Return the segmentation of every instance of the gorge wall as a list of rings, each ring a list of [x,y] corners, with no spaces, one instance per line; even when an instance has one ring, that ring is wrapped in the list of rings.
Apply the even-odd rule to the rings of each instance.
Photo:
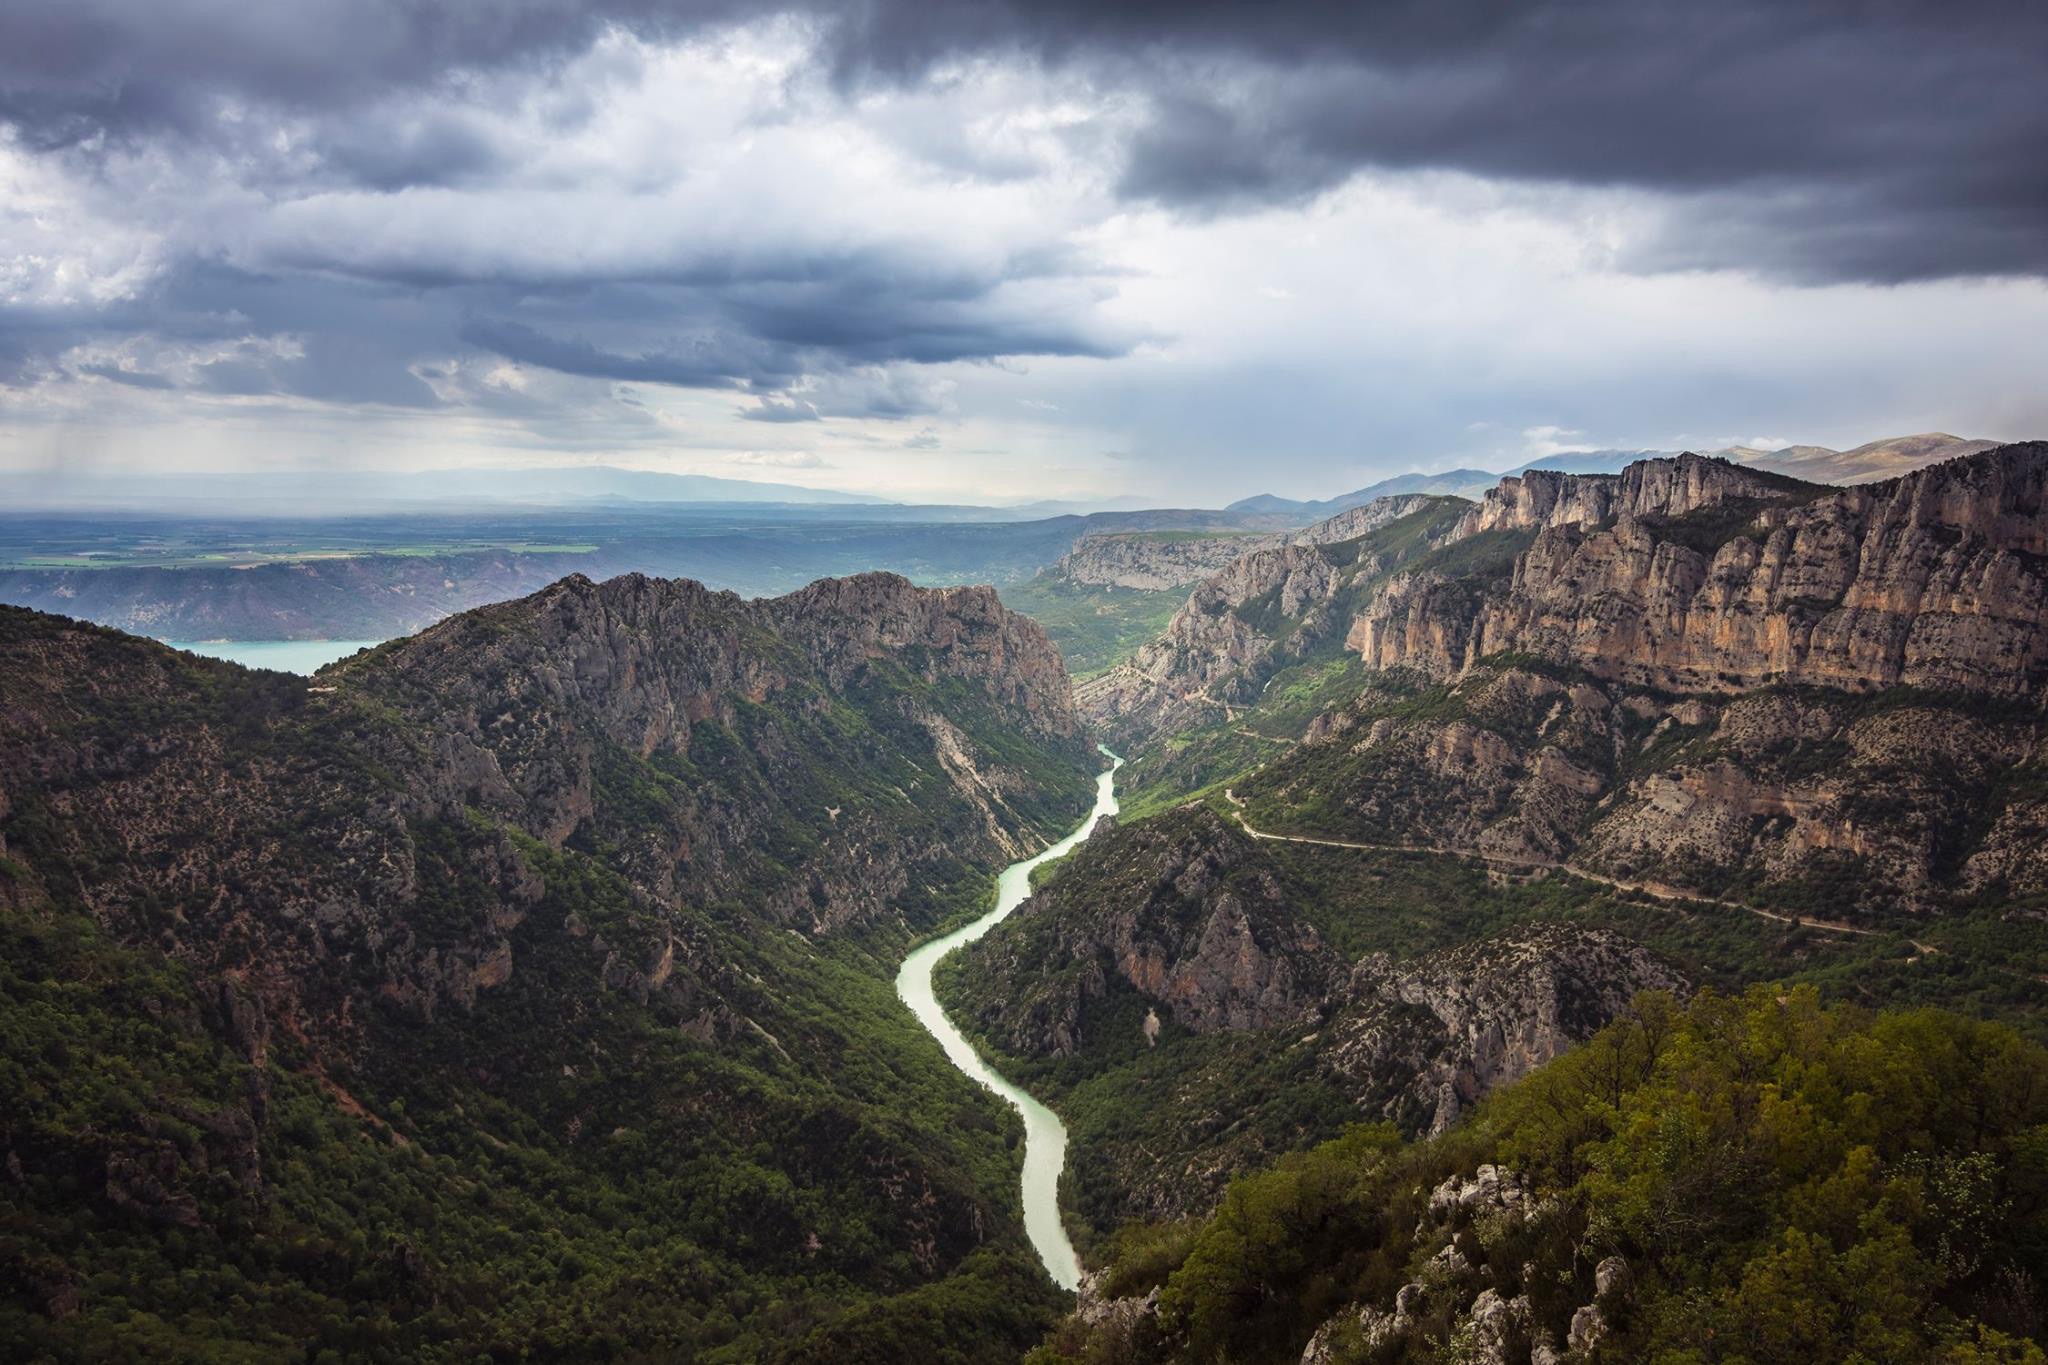
[[[1411,666],[1442,677],[1497,653],[1528,654],[1616,680],[1674,691],[1730,691],[1780,682],[1861,690],[1900,685],[2006,695],[2032,694],[2048,676],[2047,445],[2002,447],[1874,485],[1827,491],[1696,457],[1641,463],[1617,477],[1531,474],[1505,481],[1460,523],[1459,537],[1490,531],[1534,531],[1510,578],[1469,608],[1446,605],[1439,580],[1422,574],[1396,583],[1354,623],[1348,642],[1374,667]]]

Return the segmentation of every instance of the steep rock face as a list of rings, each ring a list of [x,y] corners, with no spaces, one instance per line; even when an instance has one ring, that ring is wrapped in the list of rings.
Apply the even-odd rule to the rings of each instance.
[[[1725,460],[1688,453],[1673,458],[1644,460],[1631,464],[1619,475],[1573,474],[1537,469],[1504,479],[1467,513],[1458,529],[1457,539],[1488,531],[1594,526],[1611,519],[1680,518],[1730,502],[1777,502],[1796,496],[1794,481],[1743,468]]]
[[[2035,837],[2048,823],[2041,787],[2041,700],[2048,687],[2048,445],[2033,443],[1980,452],[1881,484],[1826,491],[1700,459],[1654,461],[1614,477],[1549,476],[1509,482],[1462,523],[1467,534],[1386,581],[1356,614],[1345,640],[1371,670],[1365,693],[1316,719],[1302,748],[1238,784],[1277,829],[1468,850],[1522,862],[1570,862],[1620,877],[1738,898],[1768,908],[1804,907],[1853,918],[1886,908],[1923,910],[2044,886]]]
[[[1512,569],[1513,556],[1526,546],[1532,534],[1526,530],[1490,530],[1475,533],[1459,543],[1468,548],[1486,543],[1491,572],[1477,574],[1424,567],[1392,576],[1351,621],[1344,642],[1370,669],[1400,668],[1432,677],[1444,677],[1461,669],[1469,658],[1473,629],[1497,580]]]
[[[1530,475],[1507,481],[1463,522],[1461,533],[1533,528],[1537,533],[1506,584],[1475,602],[1431,581],[1392,585],[1352,632],[1354,647],[1375,666],[1407,665],[1441,677],[1497,653],[1526,653],[1634,684],[1681,691],[1727,691],[1781,681],[1858,690],[1900,685],[2011,695],[2035,692],[2048,677],[2047,444],[2012,445],[1933,467],[1888,482],[1821,495],[1765,485],[1763,476],[1699,458],[1647,462],[1616,478]]]
[[[1210,692],[1219,685],[1245,676],[1274,649],[1275,641],[1254,623],[1253,603],[1269,598],[1281,616],[1293,618],[1327,602],[1339,585],[1341,567],[1317,547],[1288,545],[1244,555],[1199,585],[1159,639],[1141,648],[1127,663],[1081,685],[1075,693],[1079,706],[1116,741],[1132,734],[1168,732],[1214,711],[1220,703]]]
[[[1083,587],[1114,587],[1137,590],[1158,591],[1189,586],[1224,568],[1244,554],[1287,542],[1285,533],[1252,536],[1220,536],[1189,539],[1137,534],[1115,534],[1084,537],[1050,569],[1050,577]]]
[[[1373,580],[1401,561],[1428,549],[1433,536],[1447,530],[1462,502],[1435,497],[1395,497],[1350,509],[1284,543],[1244,554],[1199,584],[1160,638],[1141,648],[1130,661],[1082,684],[1075,695],[1083,714],[1116,742],[1171,732],[1219,715],[1225,706],[1249,700],[1266,671],[1308,654],[1328,640],[1341,639],[1351,623],[1346,590]]]
[[[1518,926],[1482,940],[1402,960],[1375,953],[1347,966],[1314,925],[1316,894],[1289,887],[1265,845],[1202,806],[1190,806],[1097,835],[1013,916],[961,953],[945,999],[954,1016],[1012,1059],[1013,1074],[1049,1078],[1079,1098],[1072,1163],[1084,1210],[1102,1226],[1132,1217],[1172,1218],[1207,1209],[1233,1175],[1354,1121],[1390,1120],[1411,1134],[1438,1131],[1491,1088],[1518,1078],[1603,1026],[1644,989],[1686,990],[1681,973],[1616,932],[1557,925]]]
[[[1194,1033],[1276,1027],[1310,1016],[1343,978],[1342,963],[1311,927],[1293,914],[1247,839],[1206,811],[1163,825],[1153,822],[1097,837],[1075,854],[1074,870],[1028,900],[1000,930],[966,952],[967,970],[995,985],[974,1023],[1008,1051],[1029,1056],[1069,1056],[1100,1038],[1095,1017],[1113,981],[1145,998],[1174,1023]]]
[[[1853,919],[1886,909],[1924,910],[1992,894],[2026,895],[2048,888],[2048,863],[2037,847],[2048,813],[2041,780],[2048,729],[2037,704],[1769,689],[1736,698],[1678,697],[1496,664],[1478,667],[1418,694],[1389,676],[1350,704],[1319,716],[1301,746],[1238,785],[1260,827],[1486,854],[1512,865],[1564,863],[1620,878],[1738,899],[1767,909],[1799,906]],[[1298,811],[1319,813],[1307,830]]]
[[[1376,1110],[1410,1130],[1441,1132],[1467,1107],[1495,1086],[1513,1082],[1604,1027],[1645,989],[1685,993],[1688,984],[1675,969],[1639,944],[1610,931],[1546,925],[1511,932],[1400,964],[1379,953],[1358,962],[1327,1034],[1322,1060],[1358,1095],[1362,1109]]]

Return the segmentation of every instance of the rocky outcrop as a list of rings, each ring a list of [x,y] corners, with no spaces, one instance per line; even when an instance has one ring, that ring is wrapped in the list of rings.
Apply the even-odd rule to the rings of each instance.
[[[1346,640],[1372,670],[1363,695],[1312,722],[1302,754],[1283,755],[1236,790],[1269,799],[1275,827],[1288,828],[1288,811],[1313,805],[1325,834],[1477,852],[1523,865],[1566,862],[1634,883],[1717,894],[1744,883],[1744,901],[1782,914],[1786,904],[1852,919],[1886,909],[1922,909],[2047,886],[2048,862],[2035,851],[2048,820],[2039,774],[2048,679],[2048,444],[1984,451],[1881,484],[1828,492],[1693,458],[1636,465],[1622,476],[1527,476],[1464,518],[1465,537],[1411,570],[1395,574],[1356,616]]]
[[[1221,570],[1244,554],[1288,543],[1288,534],[1192,536],[1154,533],[1102,534],[1084,537],[1047,572],[1051,579],[1081,587],[1110,587],[1146,591],[1162,591],[1187,587]]]
[[[1430,596],[1435,584],[1395,585],[1353,642],[1376,667],[1409,664],[1440,676],[1499,653],[1530,654],[1609,678],[1666,690],[1725,692],[1779,682],[1861,690],[1900,685],[2005,695],[2032,694],[2048,679],[2048,444],[2008,446],[1927,468],[1890,482],[1826,493],[1695,456],[1634,466],[1621,477],[1530,474],[1507,482],[1464,519],[1459,534],[1518,529],[1536,533],[1507,583],[1475,603]]]
[[[1478,1098],[1497,1086],[1513,1082],[1604,1027],[1642,990],[1686,991],[1687,983],[1675,969],[1640,945],[1612,931],[1537,925],[1400,964],[1381,954],[1358,962],[1321,1044],[1322,1063],[1338,1073],[1366,1111],[1380,1113],[1413,1131],[1441,1132]]]
[[[1398,496],[1351,509],[1282,543],[1247,552],[1201,582],[1158,639],[1140,648],[1129,661],[1082,684],[1075,693],[1083,714],[1115,743],[1164,734],[1223,717],[1229,706],[1249,702],[1269,673],[1345,634],[1351,623],[1352,596],[1403,560],[1428,549],[1434,536],[1448,530],[1463,502],[1443,498]]]
[[[1640,460],[1617,475],[1563,473],[1549,470],[1533,470],[1504,479],[1463,517],[1454,539],[1490,531],[1592,527],[1608,521],[1681,518],[1731,503],[1742,505],[1799,501],[1804,486],[1796,481],[1745,468],[1726,460],[1687,453],[1673,458]]]
[[[1519,1258],[1572,1222],[1558,1197],[1532,1198],[1516,1171],[1484,1162],[1468,1174],[1452,1174],[1431,1190],[1424,1216],[1414,1229],[1414,1261],[1423,1265],[1419,1278],[1402,1285],[1386,1303],[1355,1303],[1318,1326],[1303,1351],[1302,1365],[1337,1365],[1338,1361],[1381,1357],[1409,1343],[1423,1351],[1447,1339],[1455,1348],[1455,1359],[1482,1365],[1558,1365],[1565,1360],[1587,1360],[1607,1332],[1606,1312],[1622,1308],[1629,1299],[1630,1270],[1623,1257],[1609,1256],[1593,1264],[1580,1248],[1571,1255],[1568,1270],[1544,1275],[1537,1262]],[[1590,1288],[1590,1300],[1572,1308],[1578,1284]]]
[[[1193,1033],[1280,1027],[1312,1016],[1343,979],[1343,962],[1293,910],[1249,839],[1208,811],[1190,810],[1172,819],[1099,834],[1074,855],[1073,867],[1025,903],[996,932],[963,952],[964,968],[978,980],[975,1026],[1012,1054],[1065,1057],[1101,1040],[1098,1019],[1112,990],[1134,991],[1177,1027]]]

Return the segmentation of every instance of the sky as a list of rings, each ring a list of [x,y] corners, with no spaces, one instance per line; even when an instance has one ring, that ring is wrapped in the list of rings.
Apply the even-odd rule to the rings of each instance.
[[[1208,506],[1262,491],[1321,498],[1409,469],[1503,468],[1562,449],[1833,445],[1927,430],[2014,440],[2048,434],[2048,6],[1994,0],[1850,3],[1404,0],[1390,4],[897,0],[781,5],[732,0],[268,0],[0,0],[0,468],[171,472],[601,463],[954,502],[1115,496]]]

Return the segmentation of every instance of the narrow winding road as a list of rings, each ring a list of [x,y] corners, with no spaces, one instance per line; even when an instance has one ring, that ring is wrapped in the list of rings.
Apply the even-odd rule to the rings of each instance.
[[[1660,900],[1706,904],[1742,911],[1772,921],[1847,935],[1878,936],[1890,931],[1853,926],[1840,922],[1779,912],[1690,891],[1667,884],[1619,879],[1554,860],[1487,853],[1436,845],[1372,843],[1276,833],[1253,828],[1244,814],[1245,802],[1227,787],[1223,795],[1237,809],[1236,820],[1251,838],[1378,852],[1424,853],[1469,859],[1529,871],[1542,870],[1555,871],[1618,890],[1645,894]],[[1939,955],[1939,948],[1908,938],[1918,956]]]

